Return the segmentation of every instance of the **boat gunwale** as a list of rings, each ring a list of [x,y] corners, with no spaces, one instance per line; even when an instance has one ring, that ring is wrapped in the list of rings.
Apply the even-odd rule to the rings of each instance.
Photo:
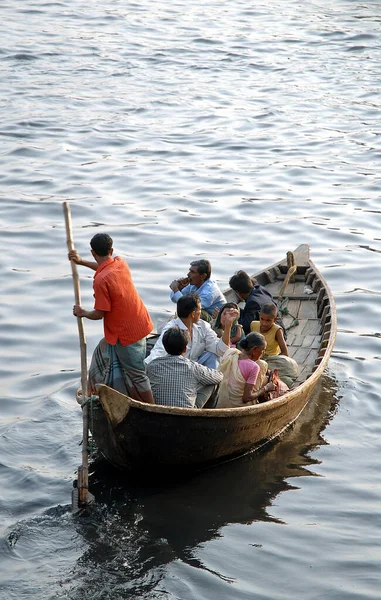
[[[263,403],[244,407],[216,408],[207,409],[176,407],[145,403],[128,397],[130,401],[130,410],[135,409],[158,414],[188,417],[190,416],[195,417],[208,418],[212,417],[219,418],[226,418],[256,415],[260,415],[269,411],[276,407],[280,407],[289,403],[302,394],[306,392],[306,403],[308,400],[308,388],[314,388],[326,367],[330,358],[336,337],[337,329],[337,322],[335,302],[333,295],[326,281],[312,260],[308,257],[308,266],[305,268],[312,268],[315,274],[321,281],[329,301],[331,319],[329,336],[324,354],[316,368],[309,376],[296,387],[287,392],[282,396]],[[285,260],[281,260],[253,276],[257,277],[266,271],[285,264]],[[107,388],[108,386],[100,385],[98,389]]]

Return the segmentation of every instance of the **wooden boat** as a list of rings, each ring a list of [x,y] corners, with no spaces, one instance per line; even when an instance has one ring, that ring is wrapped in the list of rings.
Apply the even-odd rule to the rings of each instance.
[[[326,282],[310,259],[308,245],[301,245],[285,259],[254,275],[258,282],[269,290],[277,301],[288,297],[287,307],[289,314],[283,317],[285,326],[295,325],[289,330],[287,341],[289,353],[299,364],[299,375],[294,387],[281,397],[257,405],[223,409],[193,409],[146,404],[132,399],[104,385],[99,387],[99,396],[91,401],[89,421],[92,435],[98,448],[110,462],[121,468],[198,467],[205,466],[246,453],[259,447],[280,435],[299,416],[326,367],[334,345],[337,327],[334,298]],[[235,293],[229,289],[224,293],[228,301],[236,301]]]

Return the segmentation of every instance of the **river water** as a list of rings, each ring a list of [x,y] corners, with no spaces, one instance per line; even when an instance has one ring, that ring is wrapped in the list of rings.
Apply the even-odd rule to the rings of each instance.
[[[275,0],[218,2],[92,0],[63,2],[2,0],[0,12],[1,194],[0,314],[1,390],[0,437],[0,600],[43,599],[281,600],[296,599],[372,600],[381,598],[380,547],[381,357],[380,278],[381,226],[380,212],[380,9],[378,1]],[[208,257],[222,290],[237,268],[255,272],[302,243],[310,244],[312,256],[330,285],[337,301],[339,333],[326,376],[297,424],[268,449],[198,475],[162,481],[122,479],[97,457],[92,462],[91,486],[97,501],[88,517],[73,518],[70,511],[71,485],[80,462],[81,412],[74,399],[80,376],[78,333],[72,313],[73,291],[61,202],[71,202],[74,240],[80,253],[88,256],[89,239],[97,231],[108,231],[114,239],[115,251],[129,261],[136,285],[156,324],[174,311],[168,295],[170,280],[185,274],[193,257]],[[101,323],[85,321],[89,356],[101,335]],[[92,307],[91,273],[81,268],[82,304]]]

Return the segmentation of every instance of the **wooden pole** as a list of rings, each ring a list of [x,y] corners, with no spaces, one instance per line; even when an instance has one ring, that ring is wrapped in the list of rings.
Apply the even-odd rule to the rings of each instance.
[[[72,507],[74,512],[89,502],[88,483],[88,444],[89,418],[88,403],[85,403],[82,408],[83,422],[82,461],[82,465],[78,467],[78,480],[77,484],[78,494],[78,501],[73,497]],[[88,398],[87,375],[87,349],[83,321],[82,317],[77,317],[78,328],[80,344],[81,370],[81,379],[82,397],[85,402]],[[74,250],[74,244],[72,236],[71,215],[70,206],[68,202],[64,202],[63,206],[65,218],[67,242],[68,251]],[[75,262],[71,261],[75,300],[75,304],[81,305],[80,288],[80,284],[77,266]]]

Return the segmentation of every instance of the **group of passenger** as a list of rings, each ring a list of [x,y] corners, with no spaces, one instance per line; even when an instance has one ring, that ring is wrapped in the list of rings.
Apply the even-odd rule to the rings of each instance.
[[[237,301],[246,303],[241,310],[235,302],[227,302],[215,281],[211,279],[211,266],[209,261],[204,259],[191,262],[187,277],[172,281],[170,285],[170,298],[176,305],[176,315],[167,322],[150,354],[146,358],[146,336],[153,330],[153,323],[133,283],[129,267],[121,257],[113,257],[113,240],[108,234],[98,233],[91,239],[90,246],[94,261],[83,260],[75,250],[69,252],[69,259],[94,271],[94,309],[89,311],[78,305],[73,306],[73,315],[93,320],[104,319],[104,336],[94,351],[89,371],[89,395],[96,392],[98,384],[103,383],[140,401],[189,408],[215,408],[241,407],[267,400],[269,392],[282,393],[291,386],[297,375],[297,364],[289,356],[283,332],[283,323],[279,321],[275,301],[266,289],[251,279],[245,271],[238,271],[228,283],[237,296]],[[274,368],[275,380],[270,376]]]

